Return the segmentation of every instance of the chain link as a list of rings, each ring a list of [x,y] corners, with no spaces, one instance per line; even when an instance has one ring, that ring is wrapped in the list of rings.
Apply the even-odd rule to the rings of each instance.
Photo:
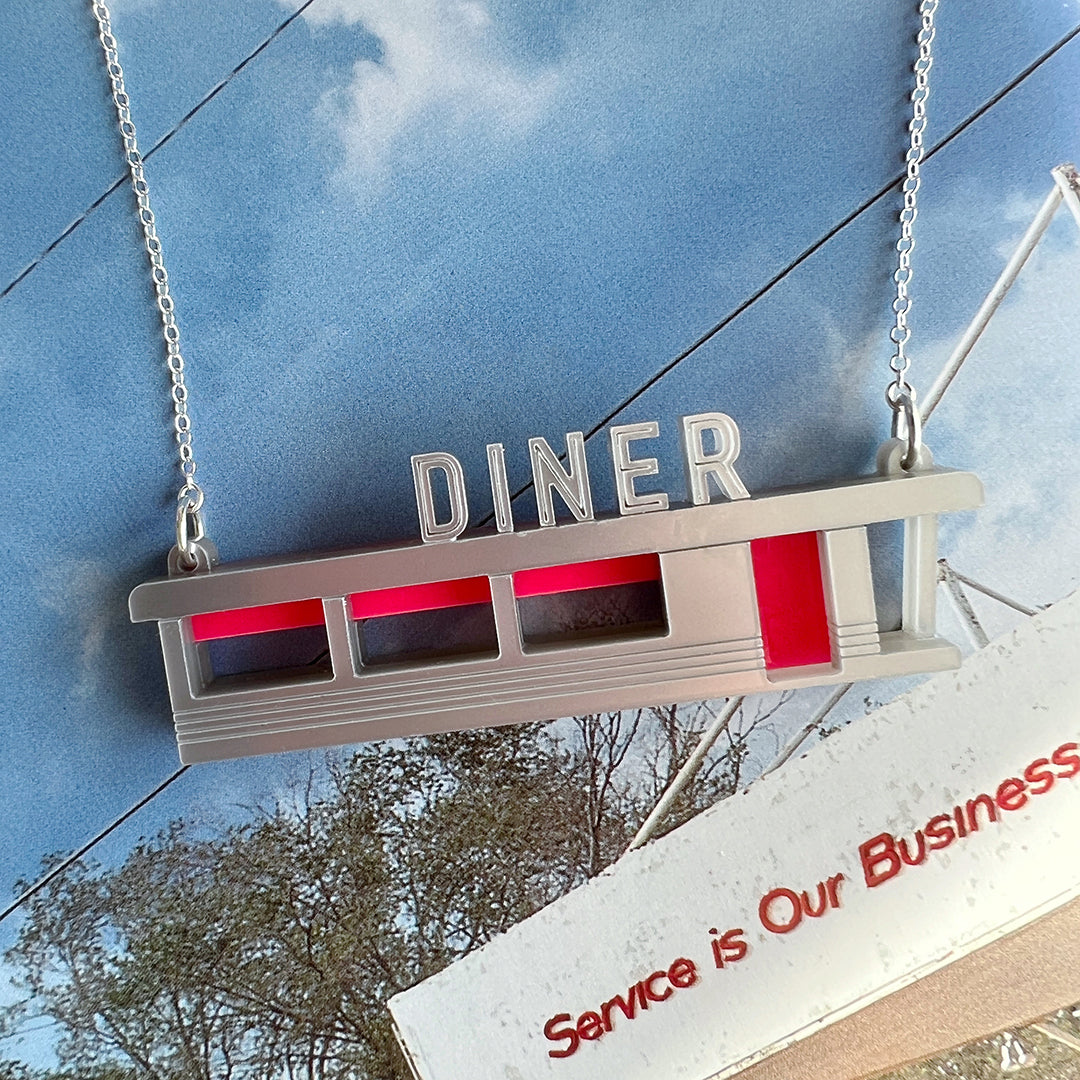
[[[917,196],[921,182],[920,168],[924,154],[924,134],[927,121],[926,106],[929,95],[929,75],[932,64],[932,45],[935,35],[935,18],[939,0],[922,0],[919,6],[920,24],[917,39],[919,53],[914,65],[915,87],[912,93],[912,118],[908,126],[910,141],[906,156],[906,175],[902,187],[904,204],[899,216],[900,236],[897,242],[898,264],[893,276],[896,287],[896,298],[892,305],[896,322],[889,335],[896,349],[889,363],[894,376],[887,389],[886,398],[898,419],[906,409],[905,398],[914,400],[915,392],[907,378],[911,362],[906,350],[910,335],[908,317],[911,307],[909,288],[912,278],[911,256],[915,245],[913,228],[917,217]]]
[[[112,33],[109,9],[102,0],[92,0],[91,7],[97,22],[126,160],[137,205],[137,215],[142,229],[166,350],[166,362],[170,376],[173,424],[183,482],[178,494],[177,541],[182,557],[193,566],[191,546],[202,533],[201,511],[205,494],[195,479],[196,469],[192,443],[192,428],[180,341],[180,333],[175,316],[174,302],[170,292],[161,241],[158,236],[142,159],[138,146],[116,40]]]

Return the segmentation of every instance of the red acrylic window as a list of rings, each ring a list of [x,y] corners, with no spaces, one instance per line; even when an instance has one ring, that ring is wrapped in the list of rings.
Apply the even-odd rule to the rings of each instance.
[[[350,613],[354,619],[399,615],[491,602],[490,582],[487,576],[405,586],[354,593],[348,597]]]
[[[404,614],[491,602],[490,583],[487,576],[359,592],[348,596],[350,613],[355,619]],[[308,599],[193,615],[191,621],[194,640],[198,642],[325,625],[322,599]]]
[[[660,563],[658,554],[641,555],[599,560],[520,571],[513,575],[514,594],[519,598],[547,595],[596,588],[660,580]]]
[[[817,532],[756,539],[750,543],[767,670],[830,663],[832,659]]]
[[[197,643],[247,635],[325,625],[322,599],[308,599],[304,600],[193,615],[191,621],[193,637]]]

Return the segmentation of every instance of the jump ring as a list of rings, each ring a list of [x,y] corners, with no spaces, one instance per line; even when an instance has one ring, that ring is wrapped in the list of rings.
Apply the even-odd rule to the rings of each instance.
[[[906,438],[906,449],[900,461],[901,468],[906,471],[911,470],[917,462],[922,443],[921,434],[921,418],[915,403],[916,394],[913,388],[905,382],[898,381],[890,384],[885,393],[886,401],[893,410],[893,438]]]

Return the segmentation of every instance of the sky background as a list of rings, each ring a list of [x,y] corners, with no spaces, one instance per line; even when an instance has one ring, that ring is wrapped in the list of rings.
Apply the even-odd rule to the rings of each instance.
[[[617,421],[660,420],[660,485],[680,499],[677,416],[720,408],[737,418],[744,440],[739,472],[751,491],[865,473],[883,437],[897,194],[878,199],[695,352],[642,392],[656,374],[900,174],[915,5],[821,1],[630,3],[314,0],[239,72],[235,72],[300,6],[263,0],[117,0],[112,10],[140,139],[147,170],[183,337],[209,530],[226,560],[416,537],[409,454],[443,448],[462,459],[474,493],[483,492],[485,443],[503,441],[513,488],[527,480],[527,437],[594,430],[618,410]],[[10,104],[0,118],[0,191],[6,211],[0,238],[0,463],[5,478],[0,713],[7,751],[0,763],[0,895],[37,876],[42,855],[81,846],[175,771],[177,759],[156,633],[127,623],[126,595],[137,582],[163,574],[177,481],[158,328],[131,198],[123,173],[114,115],[88,5],[71,0],[7,0],[0,19],[11,52],[0,76]],[[914,260],[913,381],[927,388],[1051,185],[1050,167],[1080,157],[1080,37],[986,109],[1020,73],[1080,25],[1078,0],[945,0],[941,7],[927,141],[934,144],[985,109],[926,164]],[[943,551],[957,568],[1032,604],[1053,602],[1077,586],[1080,287],[1080,232],[1064,209],[926,432],[938,461],[981,473],[988,507],[943,524]],[[214,821],[280,787],[308,758],[284,755],[193,768],[97,849],[107,861],[180,814]],[[604,432],[587,443],[597,510],[614,508]],[[1009,613],[976,601],[990,631],[1007,629]],[[792,725],[823,696],[820,690],[800,694]],[[528,495],[514,507],[520,524],[536,518]],[[963,643],[964,633],[944,605],[942,625]],[[0,927],[0,946],[13,939],[17,914]]]

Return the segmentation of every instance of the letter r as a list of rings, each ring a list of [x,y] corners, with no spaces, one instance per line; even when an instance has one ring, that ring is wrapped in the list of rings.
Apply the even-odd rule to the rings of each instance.
[[[740,434],[734,420],[724,413],[714,412],[682,417],[681,430],[688,492],[694,505],[705,504],[710,502],[709,477],[713,478],[727,497],[733,500],[749,498],[749,493],[732,466],[740,454]],[[712,453],[705,450],[702,434],[707,431],[713,432],[716,448]]]

